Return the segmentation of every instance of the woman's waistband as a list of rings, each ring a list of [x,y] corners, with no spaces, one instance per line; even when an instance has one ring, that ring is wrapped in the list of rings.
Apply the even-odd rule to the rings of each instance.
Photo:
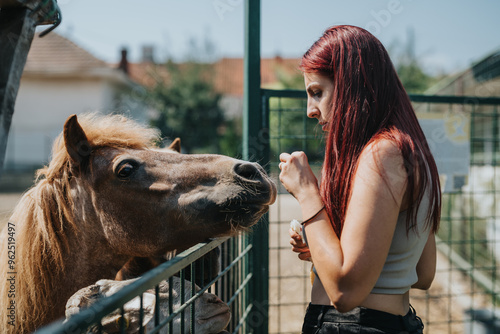
[[[419,329],[423,329],[423,325],[421,319],[417,316],[415,311],[411,305],[408,312],[405,316],[397,315],[373,309],[362,307],[357,307],[348,312],[342,313],[337,310],[332,306],[326,305],[309,304],[306,316],[310,320],[316,319],[319,322],[350,323],[355,323],[371,327],[390,330],[397,330],[413,332],[418,332]]]

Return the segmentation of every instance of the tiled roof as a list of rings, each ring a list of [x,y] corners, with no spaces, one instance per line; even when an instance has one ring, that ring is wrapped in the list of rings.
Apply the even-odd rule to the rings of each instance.
[[[164,80],[168,78],[168,73],[165,66],[147,62],[141,63],[128,63],[128,69],[129,77],[134,81],[144,86],[149,87],[153,87],[160,80]]]
[[[243,65],[243,58],[223,58],[213,64],[214,68],[214,82],[216,90],[224,95],[243,96],[244,70]],[[261,59],[261,86],[266,87],[279,81],[280,72],[290,75],[296,74],[300,74],[298,69],[299,59],[293,58],[284,58],[277,57],[273,58],[265,58]],[[154,78],[156,75],[166,79],[168,75],[164,66],[147,63],[131,63],[129,66],[129,73],[131,78],[135,81],[146,86],[153,86],[156,82]]]
[[[91,54],[68,39],[54,32],[52,32],[42,38],[35,36],[32,43],[24,70],[24,72],[29,74],[36,73],[45,74],[80,73],[105,68],[109,70],[110,66],[103,61],[95,57]]]
[[[223,58],[214,64],[215,68],[215,86],[218,91],[224,94],[239,96],[243,96],[244,71],[242,58]],[[275,83],[279,82],[279,77],[280,71],[286,74],[300,74],[298,69],[299,59],[293,58],[285,58],[276,57],[272,58],[261,58],[261,86],[265,87]]]
[[[51,33],[42,38],[35,36],[33,40],[24,70],[24,74],[33,75],[61,75],[65,74],[74,75],[96,74],[104,75],[114,71],[118,65],[110,65],[94,56],[68,39],[52,31]],[[214,83],[217,91],[226,95],[243,96],[243,85],[244,79],[243,58],[223,58],[213,64],[214,68]],[[298,74],[299,59],[275,57],[261,59],[261,85],[265,87],[278,82],[280,73],[291,74]],[[129,78],[140,84],[151,87],[156,83],[156,77],[167,78],[168,74],[164,66],[151,63],[128,63]]]

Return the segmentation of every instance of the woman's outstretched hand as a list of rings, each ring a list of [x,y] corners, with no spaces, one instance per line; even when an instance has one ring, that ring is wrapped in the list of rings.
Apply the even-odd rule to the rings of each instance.
[[[311,254],[309,249],[307,245],[299,234],[290,228],[289,232],[291,239],[290,238],[290,243],[292,246],[292,251],[298,253],[298,255],[299,259],[307,261],[311,261]]]
[[[314,197],[319,196],[318,182],[308,162],[307,155],[303,152],[294,152],[291,154],[285,153],[281,153],[279,167],[281,171],[279,178],[286,190],[296,198],[301,204],[312,196]]]

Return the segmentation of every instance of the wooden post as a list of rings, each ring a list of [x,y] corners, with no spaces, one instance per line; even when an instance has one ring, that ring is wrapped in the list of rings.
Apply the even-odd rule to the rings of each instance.
[[[15,102],[21,77],[35,31],[36,23],[30,14],[32,11],[24,7],[14,7],[0,10],[0,45],[3,45],[0,49],[0,151],[0,176],[3,167],[9,131],[14,111]]]
[[[47,24],[51,23],[55,9],[54,2],[39,0],[0,0],[0,102],[0,177],[3,167],[9,131],[14,111],[14,108],[21,77],[34,34],[36,26],[40,24]]]

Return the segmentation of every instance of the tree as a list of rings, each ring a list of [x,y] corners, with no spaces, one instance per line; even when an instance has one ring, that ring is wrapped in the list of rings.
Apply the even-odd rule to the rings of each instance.
[[[211,65],[192,61],[180,64],[170,61],[165,64],[166,75],[159,78],[156,85],[148,92],[146,101],[158,112],[158,117],[152,121],[152,124],[160,129],[162,136],[172,138],[181,137],[183,151],[192,152],[215,153],[219,152],[219,142],[222,136],[221,131],[225,123],[223,112],[219,106],[220,94],[215,91],[211,79],[211,73],[212,69]]]
[[[424,68],[416,54],[415,49],[416,42],[415,41],[415,35],[413,29],[409,29],[407,32],[407,42],[402,51],[397,54],[393,49],[392,51],[395,62],[395,67],[399,77],[405,89],[409,93],[422,93],[438,80],[437,78],[425,72]]]

